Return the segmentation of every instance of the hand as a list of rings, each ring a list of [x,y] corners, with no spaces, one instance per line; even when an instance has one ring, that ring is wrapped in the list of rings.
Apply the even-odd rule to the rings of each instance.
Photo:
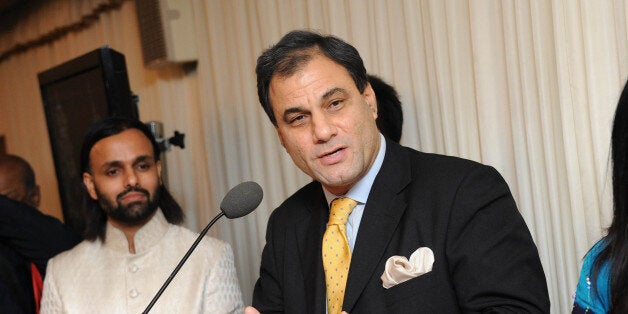
[[[251,306],[247,306],[245,309],[244,314],[260,314],[260,312],[255,309],[255,308]],[[344,311],[340,314],[348,314],[348,312]]]

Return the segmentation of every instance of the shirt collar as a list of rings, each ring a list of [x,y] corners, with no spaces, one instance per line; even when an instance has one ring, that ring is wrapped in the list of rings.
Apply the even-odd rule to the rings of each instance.
[[[146,251],[151,247],[160,241],[160,239],[164,236],[168,229],[168,223],[160,208],[158,208],[152,218],[134,234],[134,242],[136,254]],[[129,253],[128,242],[123,232],[107,221],[106,236],[104,246],[120,252]]]
[[[356,201],[360,204],[365,204],[367,200],[374,181],[380,169],[384,159],[386,148],[386,140],[380,132],[380,145],[378,153],[371,167],[365,176],[356,183],[345,195],[346,196]],[[335,195],[323,187],[323,189],[328,205],[336,198],[337,198],[341,195]]]

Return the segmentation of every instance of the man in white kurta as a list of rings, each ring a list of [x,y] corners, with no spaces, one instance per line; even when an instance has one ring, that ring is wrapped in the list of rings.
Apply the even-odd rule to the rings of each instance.
[[[98,241],[84,241],[76,247],[51,259],[48,264],[41,309],[43,313],[141,313],[149,303],[196,238],[197,234],[179,226],[168,224],[160,210],[157,210],[153,218],[135,234],[135,254],[130,253],[124,233],[107,223],[106,239],[105,243]],[[225,242],[206,236],[192,254],[151,310],[151,313],[242,313],[243,309],[242,297],[236,277],[231,247]]]
[[[183,211],[163,184],[161,176],[160,148],[150,130],[137,119],[113,117],[104,119],[90,127],[85,137],[81,151],[81,169],[85,189],[92,202],[84,208],[85,222],[84,241],[73,249],[53,257],[48,264],[41,306],[41,313],[142,313],[197,238],[197,234],[179,226],[183,219]],[[151,309],[151,313],[241,313],[243,309],[242,296],[238,285],[231,247],[226,243],[206,236],[198,246]]]

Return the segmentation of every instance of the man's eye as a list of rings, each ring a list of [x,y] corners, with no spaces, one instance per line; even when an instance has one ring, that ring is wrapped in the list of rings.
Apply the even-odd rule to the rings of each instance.
[[[146,163],[142,163],[144,164],[139,164],[137,167],[138,169],[143,170],[147,170],[151,168],[151,165]]]
[[[344,100],[339,99],[337,100],[335,100],[329,103],[329,109],[333,109],[331,110],[337,109],[342,105],[343,101]]]
[[[292,124],[298,123],[305,119],[305,115],[300,114],[293,117],[289,120],[289,123]]]
[[[118,174],[119,174],[120,171],[117,169],[109,169],[111,170],[107,170],[105,174],[108,176],[114,176]]]

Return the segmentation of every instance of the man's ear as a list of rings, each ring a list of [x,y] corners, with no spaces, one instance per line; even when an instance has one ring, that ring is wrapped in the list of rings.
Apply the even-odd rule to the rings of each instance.
[[[377,119],[378,113],[378,109],[376,96],[374,91],[371,85],[368,81],[362,94],[365,100],[373,114],[374,119]]]
[[[156,162],[156,164],[158,175],[159,184],[162,185],[163,185],[162,178],[162,165],[160,160]]]
[[[36,185],[30,192],[28,196],[28,200],[33,207],[38,208],[40,204],[41,197],[40,192],[40,186],[38,185]]]
[[[92,199],[97,200],[98,200],[98,197],[96,192],[94,183],[93,176],[87,172],[83,172],[83,182],[86,187],[89,194]]]
[[[277,130],[278,137],[282,146],[285,148],[285,145],[283,136],[278,127],[276,127],[276,132]]]

